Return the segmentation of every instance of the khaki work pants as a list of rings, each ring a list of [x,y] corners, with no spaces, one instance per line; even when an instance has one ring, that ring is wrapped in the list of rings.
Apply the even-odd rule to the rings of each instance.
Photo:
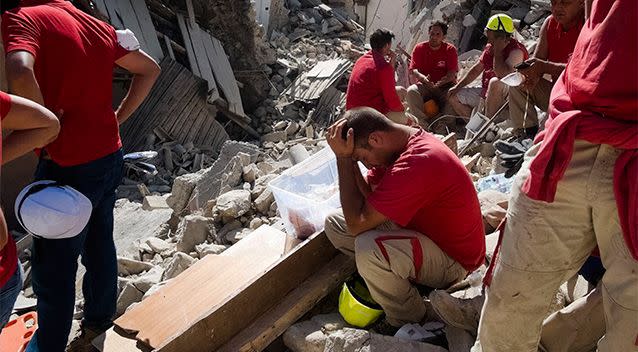
[[[539,121],[535,106],[538,106],[542,111],[547,111],[551,92],[553,87],[553,83],[545,79],[540,79],[534,89],[529,92],[529,101],[527,92],[522,86],[516,87],[510,87],[509,92],[509,106],[510,118],[514,128],[518,129],[539,126]],[[524,115],[527,110],[527,116]]]
[[[349,234],[342,211],[338,211],[326,217],[325,230],[327,236],[336,248],[348,255],[354,256],[359,274],[363,277],[371,293],[372,298],[382,307],[390,324],[398,327],[407,323],[420,322],[426,313],[425,302],[412,282],[436,288],[445,288],[467,277],[467,271],[457,262],[451,258],[427,237],[417,232],[400,228],[389,221],[376,229],[365,232],[355,237]]]
[[[606,328],[605,336],[598,342],[598,349],[603,352],[636,351],[636,340],[638,332],[638,262],[633,259],[626,244],[620,227],[613,187],[613,175],[614,165],[620,151],[607,145],[596,145],[576,139],[573,155],[565,174],[559,183],[554,203],[532,200],[520,191],[522,185],[529,175],[529,165],[541,145],[533,146],[525,156],[525,161],[514,183],[502,245],[491,284],[488,288],[479,326],[478,339],[472,351],[496,352],[500,351],[537,352],[543,320],[547,316],[551,301],[561,283],[576,273],[597,245],[606,271],[601,281],[601,288]]]
[[[399,124],[408,125],[412,125],[416,124],[417,120],[414,116],[406,111],[399,112],[393,111],[391,111],[387,113],[386,112],[385,116],[392,121]]]
[[[605,334],[605,326],[602,291],[600,283],[598,286],[583,297],[579,298],[564,308],[552,314],[543,321],[542,331],[539,349],[544,352],[588,352],[596,349],[598,340]]]
[[[447,98],[447,91],[451,88],[453,84],[449,83],[440,88],[433,87],[429,88],[422,84],[412,84],[407,90],[406,101],[410,112],[418,119],[421,124],[427,123],[430,119],[424,112],[423,108],[425,102],[431,99],[435,100],[439,108],[439,111],[443,111]]]

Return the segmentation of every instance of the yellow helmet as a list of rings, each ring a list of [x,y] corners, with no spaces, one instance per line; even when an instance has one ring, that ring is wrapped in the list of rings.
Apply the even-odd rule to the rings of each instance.
[[[500,13],[501,14],[496,14],[490,17],[486,25],[486,29],[494,31],[504,31],[510,34],[515,31],[514,24],[512,18],[506,14]]]
[[[339,312],[346,322],[357,327],[363,328],[375,322],[383,313],[381,307],[372,299],[365,283],[359,276],[343,284],[343,288],[339,297]]]

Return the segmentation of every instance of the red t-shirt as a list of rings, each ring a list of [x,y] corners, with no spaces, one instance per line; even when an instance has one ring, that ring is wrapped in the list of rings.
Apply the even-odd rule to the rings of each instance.
[[[473,271],[484,262],[485,250],[485,239],[479,202],[475,189],[468,173],[458,157],[440,140],[423,130],[418,130],[409,140],[406,149],[389,169],[373,169],[368,172],[368,182],[377,186],[367,199],[375,209],[400,226],[416,231],[428,237],[440,247],[443,251],[469,271]]]
[[[487,44],[479,60],[481,61],[484,67],[484,70],[482,74],[482,97],[485,97],[488,88],[489,82],[493,77],[496,77],[493,67],[494,63],[494,58],[491,44]],[[503,50],[503,56],[507,59],[512,52],[517,49],[522,51],[524,56],[524,60],[528,60],[529,56],[528,52],[524,45],[519,42],[513,38],[511,38],[510,42]]]
[[[439,48],[435,50],[430,47],[429,42],[424,42],[417,44],[413,50],[410,65],[410,70],[416,69],[422,74],[428,77],[433,83],[437,83],[439,81],[450,71],[459,71],[457,50],[454,45],[446,42],[443,42]]]
[[[9,234],[7,242],[3,249],[0,250],[0,288],[4,286],[14,273],[17,267],[17,256],[15,243],[11,235]],[[9,95],[0,91],[0,120],[4,119],[9,112],[11,107],[11,99]],[[0,159],[2,149],[0,143]]]
[[[583,21],[580,22],[575,26],[564,32],[562,26],[550,14],[547,27],[548,61],[558,63],[567,63],[574,49],[575,45],[584,23]],[[558,77],[557,76],[553,78],[555,82]]]
[[[356,61],[352,71],[348,85],[346,97],[346,110],[361,106],[371,107],[384,114],[390,111],[403,111],[404,108],[396,92],[396,84],[393,67],[389,64],[383,56],[373,51],[369,51]]]
[[[47,108],[57,114],[62,111],[60,118],[61,130],[57,139],[46,147],[46,151],[57,164],[64,166],[71,166],[85,163],[101,158],[118,150],[121,146],[118,124],[112,106],[112,79],[114,62],[129,52],[118,44],[116,33],[113,27],[88,15],[77,9],[70,2],[62,0],[22,1],[23,7],[6,12],[2,18],[2,33],[6,54],[16,51],[27,51],[35,57],[35,75],[39,85]],[[28,4],[37,5],[24,8]]]

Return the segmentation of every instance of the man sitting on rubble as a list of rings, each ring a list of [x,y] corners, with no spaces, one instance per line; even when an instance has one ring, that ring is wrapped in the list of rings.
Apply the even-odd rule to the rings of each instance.
[[[2,33],[6,54],[6,74],[11,93],[28,98],[48,108],[60,116],[61,126],[59,136],[41,150],[35,178],[39,180],[48,179],[73,187],[90,199],[93,209],[90,221],[81,234],[72,238],[58,239],[33,238],[32,277],[33,289],[37,296],[38,329],[28,345],[27,351],[61,351],[65,349],[72,322],[75,303],[75,282],[79,255],[86,270],[83,281],[84,306],[82,328],[84,337],[100,333],[109,327],[116,312],[117,290],[117,261],[113,233],[113,210],[116,197],[115,192],[122,178],[122,146],[119,134],[119,125],[129,118],[146,97],[159,74],[159,67],[153,59],[139,49],[139,44],[132,32],[123,30],[116,31],[113,27],[77,9],[71,2],[62,0],[22,0],[19,7],[4,13],[2,19]],[[113,69],[116,65],[132,73],[133,77],[128,91],[117,110],[112,109],[112,87]]]
[[[479,105],[481,99],[485,99],[485,115],[490,119],[503,104],[507,96],[507,86],[499,80],[514,71],[516,66],[529,58],[525,46],[512,37],[515,30],[513,20],[507,14],[496,14],[488,20],[485,30],[488,43],[479,59],[454,87],[449,89],[449,102],[459,116],[470,117],[473,108]],[[474,81],[482,72],[482,88],[463,88]]]
[[[431,24],[429,28],[429,40],[416,45],[411,56],[410,69],[414,78],[417,82],[408,88],[406,98],[410,112],[422,123],[433,117],[424,113],[424,103],[432,99],[437,105],[439,111],[443,109],[448,89],[456,83],[457,73],[459,69],[457,50],[454,45],[445,41],[448,28],[447,24],[438,21]]]
[[[477,195],[471,180],[461,161],[444,143],[424,130],[398,124],[387,119],[380,113],[370,108],[358,108],[347,112],[344,118],[336,122],[327,132],[327,141],[337,157],[340,197],[342,210],[328,216],[325,222],[325,232],[335,247],[345,253],[355,257],[358,270],[366,282],[373,298],[384,309],[389,327],[399,327],[406,323],[419,322],[425,317],[426,305],[414,284],[421,284],[436,288],[444,288],[464,278],[484,262],[485,244],[482,220]],[[357,165],[358,160],[370,169],[365,179]]]
[[[584,9],[583,0],[564,0],[551,2],[552,13],[544,22],[540,30],[539,39],[533,57],[527,62],[532,65],[519,71],[526,77],[523,86],[509,87],[509,104],[510,118],[517,135],[533,138],[539,130],[539,123],[535,106],[539,107],[542,111],[547,111],[550,93],[554,84],[564,69],[569,58],[573,51],[575,44],[584,22]],[[542,77],[549,74],[552,78],[552,82]]]
[[[577,41],[568,65],[557,81],[551,93],[548,119],[543,130],[536,138],[536,144],[528,151],[514,184],[499,251],[494,260],[493,277],[487,280],[488,288],[479,326],[479,340],[472,351],[532,351],[537,349],[542,325],[549,305],[558,287],[578,270],[592,252],[597,248],[605,270],[601,282],[605,335],[596,343],[599,351],[637,351],[638,303],[636,289],[638,285],[638,182],[638,68],[634,60],[638,55],[638,33],[635,29],[635,15],[638,11],[638,2],[630,0],[596,0]]]
[[[397,92],[395,74],[396,55],[391,49],[392,41],[394,34],[386,29],[377,29],[370,37],[370,44],[372,49],[357,60],[354,66],[349,80],[346,97],[346,110],[364,106],[371,107],[377,110],[393,121],[398,123],[405,124],[412,120],[406,112],[402,102]]]

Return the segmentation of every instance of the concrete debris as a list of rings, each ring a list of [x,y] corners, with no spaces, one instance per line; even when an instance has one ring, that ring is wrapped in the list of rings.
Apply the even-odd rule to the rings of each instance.
[[[176,251],[176,247],[174,243],[170,243],[159,238],[155,237],[151,237],[146,239],[144,243],[149,247],[144,248],[146,249],[150,248],[151,251],[148,253],[156,253],[162,256],[167,257],[172,255]]]
[[[124,287],[118,296],[117,303],[117,314],[120,315],[124,313],[128,307],[137,302],[141,301],[144,293],[135,287],[132,282],[128,282]]]
[[[199,215],[189,215],[183,218],[180,224],[176,235],[177,241],[177,251],[185,253],[189,253],[195,249],[195,246],[204,242],[209,238],[215,238],[215,229],[213,220]]]
[[[234,190],[223,194],[218,197],[215,207],[213,208],[213,212],[219,213],[222,217],[226,217],[235,219],[245,214],[250,210],[251,204],[251,195],[250,191],[242,190]]]
[[[132,279],[131,283],[139,290],[144,293],[145,293],[153,286],[159,283],[162,279],[163,273],[164,273],[164,269],[158,266],[153,266],[150,270],[136,278]]]
[[[162,280],[168,280],[174,278],[195,263],[197,260],[186,254],[181,252],[177,252],[173,257],[169,263],[166,270],[163,274]]]
[[[253,230],[249,228],[240,228],[229,231],[225,236],[226,241],[231,244],[234,244],[238,242],[242,239],[250,234]]]
[[[207,255],[212,254],[216,255],[220,254],[228,248],[228,246],[224,245],[211,244],[207,243],[203,243],[195,246],[195,250],[197,253],[200,259],[201,259]]]
[[[141,203],[132,202],[126,199],[118,199],[114,211],[114,240],[117,250],[119,256],[132,257],[138,253],[138,248],[135,243],[152,236],[154,236],[161,232],[165,225],[171,217],[172,209],[158,209],[150,211],[143,210]]]
[[[255,207],[260,213],[264,214],[268,213],[269,210],[274,201],[274,197],[272,191],[268,188],[267,187],[255,200]]]
[[[170,208],[167,203],[165,197],[161,196],[154,195],[144,196],[143,202],[142,209],[147,210],[165,209],[169,209]]]
[[[117,257],[118,269],[118,274],[124,276],[135,275],[153,268],[153,265],[149,263],[123,257]]]

